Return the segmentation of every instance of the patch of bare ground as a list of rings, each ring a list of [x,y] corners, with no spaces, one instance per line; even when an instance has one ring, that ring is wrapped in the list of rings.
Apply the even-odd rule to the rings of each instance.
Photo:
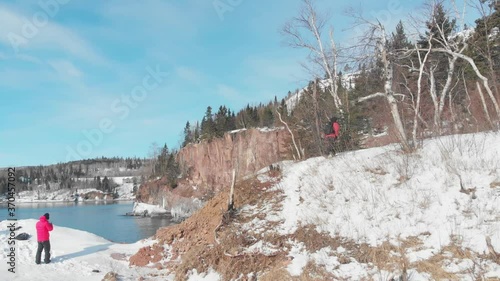
[[[289,272],[284,268],[275,268],[269,271],[264,273],[259,279],[259,281],[319,281],[342,280],[338,278],[335,278],[332,274],[328,273],[325,269],[319,266],[312,262],[308,262],[304,268],[300,276],[291,276]]]
[[[326,233],[321,233],[316,230],[314,226],[306,226],[298,229],[294,235],[295,240],[304,243],[308,251],[315,252],[326,247],[330,247],[333,251],[339,247],[341,247],[345,250],[340,253],[334,252],[340,264],[347,264],[357,260],[358,263],[371,264],[376,266],[380,269],[391,271],[402,269],[402,264],[407,263],[402,252],[402,248],[395,246],[388,242],[384,242],[379,247],[374,247],[364,243],[359,244],[352,240],[346,238],[336,237],[332,237]],[[401,244],[410,245],[414,245],[415,241],[403,240]]]
[[[490,185],[491,188],[499,188],[500,186],[500,181],[493,181],[495,182],[491,182]]]
[[[221,192],[212,199],[200,210],[180,224],[158,230],[155,237],[160,242],[150,247],[146,247],[130,258],[130,265],[145,266],[151,262],[175,272],[176,280],[187,280],[188,272],[195,269],[199,272],[206,272],[211,268],[218,272],[224,280],[232,280],[242,276],[246,276],[242,280],[267,268],[281,267],[286,262],[286,253],[280,250],[275,251],[271,254],[256,251],[250,252],[244,250],[261,239],[249,230],[240,229],[243,222],[250,219],[239,214],[239,210],[242,206],[251,205],[259,206],[269,199],[273,197],[273,192],[265,191],[273,185],[268,182],[262,183],[254,178],[235,183],[234,205],[237,210],[230,213],[226,212],[228,204],[228,191]],[[277,181],[280,174],[273,170],[267,175]],[[171,246],[169,252],[165,253],[163,245],[167,244]]]
[[[453,243],[445,247],[444,246],[440,252],[425,260],[418,261],[411,264],[411,267],[416,269],[418,272],[430,274],[431,278],[435,280],[459,280],[459,276],[455,273],[447,272],[444,268],[444,264],[454,259],[462,260],[465,259],[474,259],[474,254],[468,250],[462,248],[456,244]],[[457,272],[463,274],[468,272]]]

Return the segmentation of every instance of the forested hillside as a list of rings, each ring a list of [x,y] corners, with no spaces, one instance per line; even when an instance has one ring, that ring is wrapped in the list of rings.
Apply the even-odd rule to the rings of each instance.
[[[368,18],[360,12],[353,10],[349,11],[353,21],[353,43],[349,45],[335,42],[332,27],[327,26],[328,18],[318,11],[313,1],[305,0],[298,16],[285,24],[281,33],[285,41],[290,47],[303,50],[307,55],[305,65],[314,79],[303,89],[299,89],[280,100],[276,97],[271,101],[257,105],[248,105],[236,113],[223,105],[214,113],[212,107],[208,107],[201,121],[194,124],[186,123],[183,146],[220,136],[225,132],[238,129],[254,127],[270,127],[288,125],[297,140],[300,153],[297,157],[304,158],[323,154],[322,128],[331,116],[340,117],[342,129],[340,149],[349,150],[373,145],[377,136],[385,136],[377,145],[398,141],[406,151],[418,148],[424,138],[455,133],[474,132],[498,128],[500,117],[500,92],[498,83],[500,72],[500,3],[494,0],[476,1],[468,8],[480,16],[473,27],[463,24],[464,20],[450,3],[442,1],[432,2],[412,17],[403,18],[393,31],[383,22]]]
[[[60,163],[53,165],[41,166],[16,167],[16,174],[17,180],[16,187],[16,191],[19,192],[41,187],[47,190],[69,189],[76,188],[93,188],[108,192],[112,191],[115,186],[110,177],[128,176],[140,178],[148,174],[147,171],[150,170],[151,161],[145,159],[135,158],[121,158],[117,157],[111,158],[101,157],[103,158],[89,159],[64,163]],[[7,187],[7,168],[0,171],[0,194],[5,194]]]

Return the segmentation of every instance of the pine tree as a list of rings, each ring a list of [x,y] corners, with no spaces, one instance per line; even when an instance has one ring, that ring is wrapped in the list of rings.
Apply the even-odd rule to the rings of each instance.
[[[102,181],[102,191],[107,192],[111,191],[110,190],[110,185],[109,180],[106,175]]]
[[[214,137],[215,133],[215,124],[213,119],[212,108],[208,105],[205,115],[202,120],[201,125],[201,135],[202,139],[206,139],[210,140]]]
[[[389,43],[391,51],[405,50],[411,48],[412,46],[406,34],[402,21],[400,21],[396,27],[396,30],[394,34],[393,32]]]
[[[188,144],[192,142],[193,142],[193,135],[191,131],[191,128],[190,123],[188,120],[187,122],[184,129],[184,140],[182,144],[182,147],[184,147]]]
[[[220,106],[218,111],[215,116],[215,122],[214,120],[215,130],[215,136],[217,137],[221,137],[226,132],[227,126],[227,108],[224,106]]]
[[[456,28],[456,19],[450,19],[446,13],[445,9],[442,3],[440,2],[436,4],[433,10],[430,19],[426,23],[427,30],[424,37],[421,38],[419,42],[422,48],[429,48],[428,38],[432,35],[432,40],[431,40],[433,47],[442,47],[446,44],[444,43]]]

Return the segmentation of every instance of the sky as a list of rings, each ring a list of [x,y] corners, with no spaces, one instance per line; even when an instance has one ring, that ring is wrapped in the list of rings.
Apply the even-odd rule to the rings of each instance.
[[[112,0],[106,1],[58,0],[14,0],[0,2],[0,167],[36,165],[44,165],[102,156],[146,157],[153,142],[173,148],[178,148],[186,121],[200,121],[209,105],[215,110],[223,104],[235,112],[249,104],[254,105],[285,97],[288,92],[304,86],[311,77],[300,65],[307,56],[307,52],[287,47],[279,31],[286,21],[297,15],[301,0],[175,0]],[[349,5],[362,9],[366,17],[377,17],[391,27],[423,4],[400,0],[332,1],[318,0],[318,9],[329,14],[335,30],[335,40],[342,44],[352,38],[352,19],[344,14]]]

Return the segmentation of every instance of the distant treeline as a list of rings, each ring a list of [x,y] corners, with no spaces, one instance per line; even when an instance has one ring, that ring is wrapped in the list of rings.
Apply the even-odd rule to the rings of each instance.
[[[107,177],[126,176],[140,177],[145,175],[146,167],[151,161],[144,158],[101,157],[99,158],[87,159],[52,165],[46,165],[19,167],[16,168],[16,191],[32,190],[41,186],[47,190],[54,189],[87,188],[95,188],[104,191],[111,191],[115,186]],[[7,170],[0,170],[0,194],[4,194],[7,189]],[[77,180],[84,177],[87,180]]]
[[[278,109],[280,113],[286,112],[285,98],[279,102],[275,96],[274,101],[266,104],[261,104],[254,106],[250,106],[249,104],[238,112],[236,114],[224,105],[220,106],[217,112],[213,113],[212,107],[208,106],[204,115],[201,121],[197,122],[193,125],[188,121],[184,129],[184,139],[181,147],[183,147],[190,143],[195,143],[204,140],[209,140],[223,136],[226,132],[245,128],[264,127],[274,127],[279,121],[276,115],[275,109]]]

